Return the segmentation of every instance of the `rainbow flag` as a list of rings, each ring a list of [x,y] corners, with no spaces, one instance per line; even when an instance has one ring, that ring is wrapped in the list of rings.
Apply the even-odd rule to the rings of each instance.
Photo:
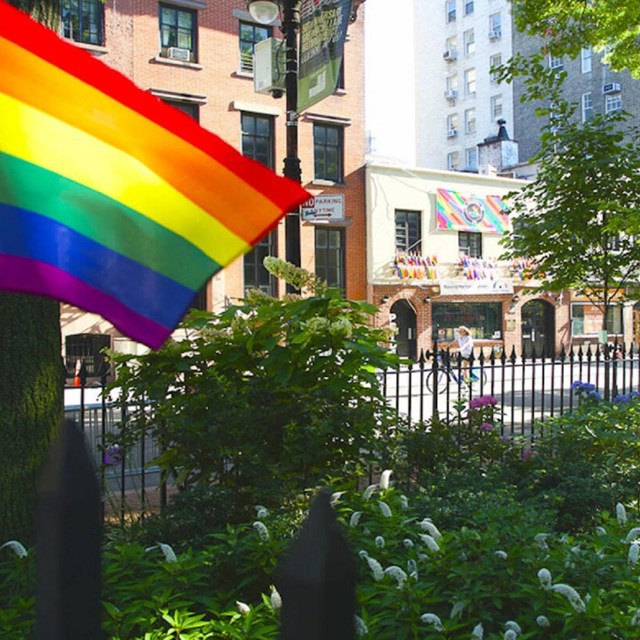
[[[126,335],[155,349],[162,345],[188,310],[196,293],[213,274],[250,249],[289,211],[311,197],[301,186],[248,159],[187,116],[136,87],[130,80],[0,0],[0,289],[52,297],[103,316]]]
[[[511,228],[507,205],[499,195],[478,196],[472,195],[467,196],[455,191],[441,189],[437,189],[436,198],[436,216],[437,220],[436,227],[441,230],[452,230],[472,232],[481,232],[503,234]]]

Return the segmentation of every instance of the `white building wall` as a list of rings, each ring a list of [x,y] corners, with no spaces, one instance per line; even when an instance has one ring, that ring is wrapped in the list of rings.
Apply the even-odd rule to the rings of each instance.
[[[523,188],[525,181],[484,175],[474,175],[466,173],[375,165],[366,165],[367,207],[367,274],[369,285],[386,285],[399,282],[391,267],[396,256],[395,211],[399,209],[421,211],[422,256],[437,256],[442,276],[449,272],[452,278],[457,276],[459,255],[457,231],[436,230],[436,189],[444,189],[482,197],[493,195],[503,196],[510,191]],[[501,234],[483,234],[483,258],[497,258],[503,252],[499,244]]]
[[[465,16],[465,0],[456,0],[456,21],[447,21],[445,0],[415,0],[415,27],[416,139],[416,162],[418,166],[439,169],[448,169],[447,158],[449,153],[457,151],[460,159],[458,169],[463,170],[472,168],[466,166],[465,151],[497,133],[496,119],[491,112],[491,97],[500,95],[502,99],[502,117],[507,123],[507,131],[513,136],[513,93],[511,85],[499,85],[491,80],[491,56],[500,53],[504,63],[512,54],[512,24],[509,1],[505,0],[475,0],[473,12]],[[501,39],[489,39],[490,15],[501,13]],[[476,69],[476,95],[465,95],[465,72],[469,69]],[[446,99],[447,78],[455,75],[458,80],[458,98],[454,101]],[[476,108],[476,133],[465,133],[465,110]],[[447,39],[456,37],[458,57],[450,63],[442,58],[447,48]],[[458,114],[458,137],[448,137],[447,117],[451,114]],[[476,50],[468,55],[464,50],[464,33],[473,29]]]

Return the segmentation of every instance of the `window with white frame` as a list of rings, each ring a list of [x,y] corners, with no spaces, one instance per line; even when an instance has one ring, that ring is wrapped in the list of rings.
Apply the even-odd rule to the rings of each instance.
[[[475,37],[473,29],[468,29],[463,33],[464,51],[465,55],[472,55],[475,51]]]
[[[464,0],[464,9],[465,15],[469,15],[473,13],[474,11],[474,0]]]
[[[452,113],[447,116],[447,136],[451,138],[456,137],[458,134],[459,121],[459,117],[457,113]]]
[[[466,110],[465,111],[465,133],[471,134],[476,132],[476,108],[471,108]]]
[[[502,117],[503,113],[503,102],[502,95],[501,94],[490,97],[490,104],[491,116],[494,121]]]
[[[592,47],[586,47],[581,49],[581,69],[582,73],[588,73],[592,71]]]
[[[465,168],[469,170],[477,170],[478,164],[478,154],[477,147],[473,146],[465,149]]]
[[[490,66],[490,74],[491,74],[490,78],[492,82],[498,82],[498,76],[495,70],[502,65],[502,55],[499,53],[494,55],[490,56],[489,62]]]
[[[610,114],[622,110],[622,98],[621,94],[614,94],[605,96],[605,114]]]
[[[470,96],[475,95],[476,89],[476,72],[475,68],[465,70],[464,75],[465,91],[465,95]]]
[[[447,22],[452,22],[456,20],[456,0],[445,0],[445,13]]]
[[[239,40],[240,62],[240,68],[242,71],[253,72],[253,57],[255,44],[272,36],[272,28],[270,27],[250,22],[239,21]]]
[[[460,155],[459,151],[454,151],[447,154],[447,169],[453,171],[459,170],[460,166]]]
[[[161,45],[160,56],[188,62],[197,62],[197,35],[198,31],[197,20],[197,11],[164,4],[160,4],[159,11],[160,45]]]
[[[458,96],[458,76],[456,73],[446,77],[446,90],[445,97],[453,102]]]
[[[591,91],[586,93],[582,94],[581,100],[582,116],[582,122],[587,122],[592,118],[593,114],[593,106],[592,95]]]
[[[457,50],[457,35],[453,35],[449,37],[446,40],[445,47],[446,45],[446,50],[452,52],[456,52]]]
[[[571,303],[571,328],[572,336],[593,336],[598,335],[602,328],[602,320],[603,312],[601,307],[594,303]],[[608,335],[623,335],[623,307],[620,305],[611,307],[608,310],[606,326]]]
[[[491,39],[500,39],[502,36],[502,22],[501,13],[494,13],[489,16],[489,35]]]
[[[549,68],[553,70],[560,71],[564,70],[564,63],[562,57],[550,54],[548,59],[549,63]]]

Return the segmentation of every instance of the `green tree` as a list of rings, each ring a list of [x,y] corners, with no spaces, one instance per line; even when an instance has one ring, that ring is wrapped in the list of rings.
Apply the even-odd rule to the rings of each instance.
[[[367,464],[378,460],[397,420],[382,398],[375,370],[398,363],[398,359],[380,344],[389,340],[388,332],[370,327],[374,306],[344,299],[338,290],[331,289],[300,269],[272,258],[264,261],[269,270],[308,294],[277,299],[256,291],[219,314],[195,312],[183,324],[184,338],[141,357],[114,355],[119,370],[115,386],[139,409],[123,426],[121,445],[136,441],[144,433],[153,435],[164,451],[156,461],[168,473],[175,473],[183,487],[209,484],[234,489],[240,504],[274,504],[280,496],[315,485],[331,474],[361,474]]]
[[[537,177],[520,191],[510,194],[510,205],[514,220],[514,231],[503,238],[504,259],[527,258],[532,261],[531,274],[538,290],[555,291],[571,290],[585,295],[603,311],[603,329],[607,329],[605,319],[614,300],[629,286],[636,284],[640,267],[640,246],[637,241],[640,225],[640,138],[637,128],[629,126],[629,116],[622,112],[604,116],[597,115],[584,123],[576,116],[577,106],[561,97],[564,74],[548,69],[541,55],[527,59],[515,57],[504,77],[510,81],[517,73],[526,78],[524,101],[534,101],[538,104],[537,115],[546,120],[541,137],[541,149],[534,159],[538,164]]]
[[[31,541],[34,537],[33,521],[37,480],[51,441],[60,423],[63,409],[59,302],[37,297],[6,293],[0,293],[0,515],[0,542],[9,538]],[[39,20],[54,27],[59,16],[59,2],[42,0],[38,2],[12,2],[18,7],[28,11]]]
[[[607,60],[615,70],[627,69],[636,77],[640,77],[640,3],[626,0],[513,0],[512,5],[515,24],[520,31],[532,35],[538,35],[544,38],[549,50],[559,54],[577,55],[582,47],[590,46],[607,52]]]

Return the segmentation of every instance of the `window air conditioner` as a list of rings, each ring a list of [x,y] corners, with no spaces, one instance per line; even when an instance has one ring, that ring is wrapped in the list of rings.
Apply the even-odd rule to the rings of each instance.
[[[443,55],[443,59],[446,61],[455,61],[457,58],[457,52],[454,50],[446,50]]]
[[[190,61],[191,53],[189,49],[180,48],[176,47],[169,47],[167,50],[167,56],[172,59],[176,60],[185,61]]]
[[[449,100],[453,100],[457,99],[458,95],[458,94],[457,90],[448,89],[444,93],[445,98]]]
[[[621,85],[618,83],[608,83],[603,85],[603,94],[605,95],[619,93],[621,92]]]
[[[454,138],[458,136],[458,132],[457,129],[453,128],[452,128],[448,130],[447,135],[448,138]]]
[[[493,41],[497,40],[501,38],[501,32],[498,30],[491,30],[488,35],[489,39]]]

